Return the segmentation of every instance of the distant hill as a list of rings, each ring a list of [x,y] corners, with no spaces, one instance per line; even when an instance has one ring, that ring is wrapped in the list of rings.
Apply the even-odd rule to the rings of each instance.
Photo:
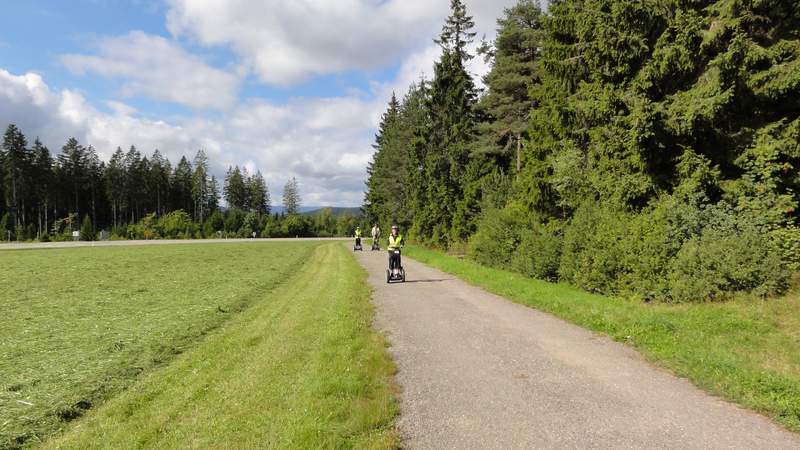
[[[326,209],[331,211],[332,215],[335,216],[349,215],[352,216],[361,216],[363,211],[358,207],[320,207],[307,211],[301,211],[302,214],[307,215],[314,215],[319,213]]]
[[[325,209],[330,209],[332,214],[335,216],[346,215],[361,216],[362,214],[360,207],[340,207],[318,206],[300,206],[300,213],[304,215],[313,215],[318,213]],[[286,209],[281,205],[274,206],[271,206],[271,213],[283,213]]]

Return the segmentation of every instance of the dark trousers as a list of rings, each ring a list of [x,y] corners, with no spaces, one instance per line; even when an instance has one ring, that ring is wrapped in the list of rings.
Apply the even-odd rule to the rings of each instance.
[[[356,241],[356,246],[361,246],[361,239],[360,237],[356,237],[355,243]]]
[[[396,254],[392,251],[390,251],[389,254],[389,263],[390,269],[399,269],[401,265],[401,258],[400,254]]]

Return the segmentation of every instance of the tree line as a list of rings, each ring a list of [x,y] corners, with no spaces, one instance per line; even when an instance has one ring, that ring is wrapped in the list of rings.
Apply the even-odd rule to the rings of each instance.
[[[512,269],[540,279],[567,281],[592,291],[663,301],[725,299],[738,291],[765,296],[785,290],[789,275],[800,267],[800,231],[797,214],[800,178],[800,10],[783,1],[687,1],[553,0],[545,11],[533,0],[520,0],[499,19],[495,42],[482,42],[476,56],[467,51],[475,39],[474,24],[461,0],[451,0],[451,12],[437,41],[442,50],[431,79],[418,80],[403,99],[391,98],[376,135],[374,157],[368,168],[364,209],[370,219],[403,225],[413,238],[435,246],[465,248],[470,256],[485,264]],[[480,92],[466,67],[471,58],[484,57],[492,64]]]
[[[316,217],[298,217],[301,200],[298,181],[293,178],[285,183],[283,199],[285,213],[271,215],[269,190],[261,171],[251,174],[246,169],[235,166],[228,169],[221,192],[216,176],[210,174],[208,156],[200,149],[191,160],[184,155],[175,166],[157,148],[150,156],[144,155],[133,145],[127,152],[118,147],[107,162],[102,161],[94,147],[81,144],[71,137],[56,156],[36,138],[31,146],[20,129],[12,124],[6,128],[0,152],[0,240],[32,240],[72,239],[72,233],[77,231],[84,240],[95,240],[102,229],[113,238],[191,238],[214,237],[330,236],[349,234],[357,219],[353,217],[336,217],[322,210]],[[227,209],[219,208],[222,197],[227,203]]]

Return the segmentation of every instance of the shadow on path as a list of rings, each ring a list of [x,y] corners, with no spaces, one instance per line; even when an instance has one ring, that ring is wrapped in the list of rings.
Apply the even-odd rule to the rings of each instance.
[[[449,279],[438,279],[418,280],[408,280],[404,283],[435,283],[447,281],[452,281],[453,279],[451,278]]]

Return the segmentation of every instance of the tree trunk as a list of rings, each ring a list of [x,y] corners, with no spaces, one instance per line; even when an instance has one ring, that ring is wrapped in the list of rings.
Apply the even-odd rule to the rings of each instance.
[[[519,173],[521,169],[521,135],[517,134],[517,141],[516,162],[516,172]]]

